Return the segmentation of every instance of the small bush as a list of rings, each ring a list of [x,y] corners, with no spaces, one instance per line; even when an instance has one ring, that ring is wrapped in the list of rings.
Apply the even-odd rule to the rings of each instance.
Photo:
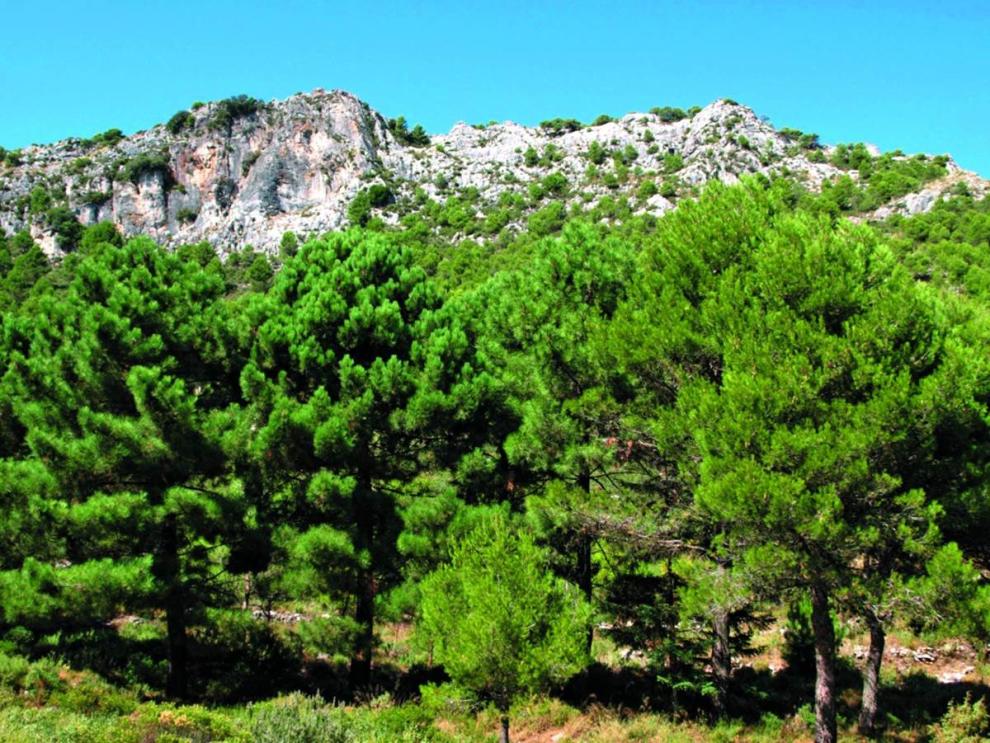
[[[81,143],[84,148],[90,148],[103,146],[112,147],[118,143],[126,137],[119,128],[113,128],[87,139],[82,140]]]
[[[589,144],[586,156],[590,162],[596,165],[601,165],[606,159],[608,154],[605,148],[596,139]]]
[[[664,157],[663,165],[665,173],[670,174],[680,171],[684,166],[684,161],[681,155],[676,153],[668,154]]]
[[[236,183],[230,179],[226,178],[222,178],[217,183],[214,190],[214,194],[217,204],[224,213],[230,208],[237,190]]]
[[[536,236],[543,236],[548,235],[561,229],[566,217],[566,213],[563,205],[559,202],[553,202],[547,206],[533,213],[528,220],[528,229]]]
[[[932,736],[935,743],[977,743],[990,739],[990,717],[983,699],[973,701],[968,693],[965,700],[958,704],[950,704],[948,710],[939,723],[932,727]]]
[[[214,130],[230,130],[234,123],[239,119],[250,116],[263,108],[265,104],[260,100],[244,95],[240,95],[222,100],[217,103],[209,122],[208,127]]]
[[[66,172],[71,175],[80,175],[92,164],[92,160],[87,157],[79,157],[70,162],[66,167]]]
[[[422,126],[417,123],[410,132],[404,115],[388,120],[388,129],[400,143],[409,146],[417,147],[428,146],[431,140],[428,134]]]
[[[198,216],[198,210],[186,207],[184,207],[177,210],[176,215],[176,220],[180,223],[187,223],[194,222]]]
[[[135,185],[144,175],[157,172],[164,173],[168,178],[169,172],[169,158],[164,152],[158,153],[141,153],[129,159],[123,161],[119,166],[115,176],[115,180],[128,181]]]
[[[667,106],[663,107],[653,107],[649,112],[655,115],[664,123],[671,123],[688,117],[688,115],[683,109]]]
[[[56,235],[56,241],[59,249],[66,251],[74,250],[79,244],[84,228],[72,210],[63,206],[50,208],[46,214],[46,221],[49,227]]]
[[[580,121],[572,118],[554,118],[556,119],[542,121],[538,126],[551,136],[560,136],[567,133],[580,130],[583,126]]]
[[[348,218],[351,223],[358,226],[367,226],[373,208],[380,208],[394,202],[394,195],[389,187],[381,184],[376,184],[359,192],[352,201],[348,208]]]
[[[260,157],[261,153],[257,151],[254,151],[247,154],[242,162],[241,170],[242,176],[246,176]]]
[[[51,206],[52,201],[51,196],[48,191],[44,186],[38,185],[31,190],[29,200],[29,212],[34,215],[40,214],[46,212]]]
[[[645,200],[658,193],[658,188],[656,184],[653,180],[644,180],[641,184],[638,190],[637,194],[640,199]]]
[[[348,743],[357,740],[338,712],[325,704],[319,697],[307,697],[298,693],[253,707],[251,732],[256,743]]]
[[[112,192],[104,192],[91,190],[82,194],[79,199],[80,203],[87,206],[99,206],[109,201],[112,197]]]
[[[178,112],[171,117],[166,124],[165,127],[171,134],[176,135],[188,128],[192,128],[195,123],[195,117],[190,111],[184,110]]]

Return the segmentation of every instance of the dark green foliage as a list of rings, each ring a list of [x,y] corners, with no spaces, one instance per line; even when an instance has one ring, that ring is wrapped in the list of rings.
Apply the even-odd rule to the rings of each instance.
[[[220,443],[230,405],[236,400],[228,350],[224,347],[225,308],[217,303],[224,290],[221,281],[144,240],[132,240],[122,248],[101,242],[79,262],[66,293],[42,297],[32,318],[21,318],[16,348],[31,350],[14,353],[11,370],[17,416],[30,432],[26,442],[54,479],[66,511],[56,534],[66,539],[68,557],[80,575],[72,592],[44,587],[50,598],[35,605],[33,622],[63,621],[77,612],[82,622],[87,614],[72,607],[87,598],[78,585],[104,586],[91,612],[107,619],[122,607],[159,606],[167,611],[171,665],[168,692],[181,697],[187,690],[185,629],[189,612],[215,599],[218,586],[205,579],[218,567],[213,550],[244,531],[245,505],[236,488],[228,488],[223,479],[227,466]],[[140,587],[126,576],[129,569],[140,579]]]
[[[394,195],[388,185],[376,184],[368,188],[361,190],[352,201],[348,207],[348,219],[353,225],[362,227],[366,225],[371,217],[372,209],[386,206],[394,201]]]
[[[89,138],[81,141],[81,145],[85,148],[102,147],[113,147],[126,137],[119,128],[113,128]]]
[[[93,225],[87,226],[83,231],[79,244],[80,252],[87,253],[96,250],[98,245],[103,244],[108,244],[117,247],[122,247],[124,242],[123,237],[117,227],[112,222],[104,221]]]
[[[60,206],[51,208],[45,214],[45,222],[55,235],[58,248],[63,251],[71,251],[77,248],[83,233],[83,226],[78,220],[74,212],[70,208]]]
[[[110,200],[113,195],[111,191],[104,192],[100,191],[88,191],[79,196],[79,202],[84,205],[89,206],[100,206]]]
[[[564,134],[582,129],[584,125],[579,121],[575,119],[557,118],[540,122],[539,127],[552,136],[559,136]]]
[[[419,147],[428,146],[430,143],[430,137],[422,126],[418,124],[410,131],[404,116],[399,117],[388,120],[388,129],[392,134],[400,143],[408,146]]]
[[[455,315],[439,316],[440,299],[409,252],[381,236],[357,230],[307,242],[280,271],[261,313],[251,360],[242,375],[242,385],[252,404],[249,451],[264,479],[282,490],[286,520],[296,531],[287,550],[295,556],[293,573],[308,595],[336,598],[353,596],[353,618],[361,632],[352,659],[352,682],[366,684],[371,662],[375,594],[398,582],[395,541],[400,530],[395,488],[407,483],[427,466],[431,452],[445,461],[483,432],[473,429],[466,408],[453,404],[465,394],[464,403],[479,393],[468,358],[471,349]],[[445,440],[430,442],[427,432],[447,421]]]
[[[192,262],[202,267],[206,266],[214,260],[218,258],[217,254],[212,245],[207,240],[199,243],[185,244],[178,247],[175,251],[180,260]]]
[[[592,126],[600,126],[615,121],[615,119],[609,115],[603,114],[595,118],[591,125]]]
[[[180,223],[187,223],[194,222],[198,216],[198,210],[193,208],[185,207],[176,210],[176,220]]]
[[[281,259],[284,261],[294,257],[298,251],[300,242],[298,236],[292,232],[284,233],[280,242],[279,254]]]
[[[166,130],[173,135],[179,135],[183,130],[192,128],[195,124],[195,117],[190,111],[184,110],[178,112],[171,117],[165,125]]]
[[[600,165],[605,162],[608,155],[607,151],[597,140],[593,140],[589,145],[588,150],[586,155],[590,162],[596,165]]]
[[[48,190],[44,186],[38,185],[31,190],[29,197],[29,212],[33,215],[40,215],[45,213],[52,206],[52,199]]]
[[[247,277],[250,283],[251,290],[259,293],[267,291],[271,284],[274,276],[274,270],[268,257],[264,255],[257,255],[248,267],[247,273]]]
[[[120,162],[114,176],[116,180],[127,181],[135,185],[146,175],[155,174],[161,174],[167,181],[170,177],[170,162],[167,152],[144,152]]]
[[[215,130],[223,130],[229,132],[233,126],[238,120],[252,116],[265,107],[264,102],[243,94],[218,101],[215,105],[208,123],[209,128]]]
[[[262,154],[257,151],[249,153],[245,156],[241,166],[241,170],[242,176],[246,176]]]
[[[683,109],[666,106],[664,107],[656,107],[650,109],[650,113],[658,116],[661,121],[665,123],[673,122],[687,118],[692,114],[686,113]]]
[[[821,148],[817,134],[809,133],[805,133],[797,129],[784,127],[778,132],[789,141],[794,143],[802,149],[813,151]]]
[[[229,178],[220,178],[216,183],[214,189],[214,196],[218,206],[223,213],[226,213],[229,209],[237,192],[237,186],[236,182]]]
[[[10,240],[10,252],[12,259],[12,264],[3,279],[2,291],[0,298],[5,308],[12,308],[23,304],[40,279],[47,275],[51,268],[48,260],[42,251],[31,239],[28,233],[18,233],[25,238],[19,246],[17,239]],[[24,242],[28,243],[28,247],[23,247]]]
[[[534,235],[540,237],[545,236],[558,231],[563,227],[566,215],[564,205],[558,202],[553,202],[530,215],[527,223],[529,231]]]

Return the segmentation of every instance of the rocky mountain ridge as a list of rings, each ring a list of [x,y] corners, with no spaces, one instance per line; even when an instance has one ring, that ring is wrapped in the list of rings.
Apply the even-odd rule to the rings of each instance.
[[[126,235],[145,234],[169,246],[208,240],[224,253],[248,245],[275,253],[285,231],[303,235],[340,228],[349,222],[349,207],[361,192],[380,185],[371,211],[388,223],[397,223],[403,211],[429,200],[440,201],[472,189],[475,203],[495,205],[506,194],[528,194],[534,186],[571,209],[607,198],[628,198],[635,212],[662,213],[710,179],[732,182],[745,173],[788,174],[813,191],[849,172],[829,162],[831,149],[794,130],[777,130],[746,107],[724,99],[686,113],[670,108],[601,119],[591,126],[558,119],[533,128],[507,122],[482,126],[456,124],[448,134],[416,139],[348,92],[316,90],[267,104],[244,97],[205,104],[177,114],[167,123],[125,138],[112,131],[90,140],[72,139],[4,154],[0,169],[0,227],[9,233],[27,229],[49,255],[57,255],[65,248],[50,213],[54,204],[84,224],[112,220]],[[946,160],[944,176],[865,215],[874,218],[926,210],[963,181],[970,194],[981,199],[990,183]]]

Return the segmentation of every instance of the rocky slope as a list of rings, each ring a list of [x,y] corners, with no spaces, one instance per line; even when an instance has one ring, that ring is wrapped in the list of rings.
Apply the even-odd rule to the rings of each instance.
[[[317,90],[274,103],[223,101],[199,106],[149,130],[116,141],[114,136],[25,148],[0,164],[0,227],[9,233],[28,228],[49,255],[58,255],[61,245],[46,209],[62,204],[85,225],[109,219],[127,234],[147,234],[166,245],[210,240],[222,253],[248,244],[273,253],[286,230],[301,234],[337,229],[347,223],[348,206],[359,192],[377,183],[387,186],[389,202],[433,199],[441,202],[464,189],[476,188],[481,203],[494,204],[503,193],[526,193],[529,186],[556,172],[567,180],[557,197],[569,205],[589,205],[606,196],[631,197],[635,210],[661,213],[711,178],[732,182],[744,173],[788,173],[813,189],[845,172],[827,162],[828,150],[802,146],[793,132],[776,130],[746,107],[720,100],[677,120],[662,111],[629,114],[618,119],[576,129],[574,121],[534,129],[509,122],[481,127],[458,124],[448,133],[415,145],[369,106],[346,92]],[[978,198],[987,191],[988,183],[948,161],[946,177],[881,208],[874,216],[926,210],[961,179]],[[379,210],[386,222],[398,220],[397,209]],[[664,188],[642,189],[643,180],[658,181]]]

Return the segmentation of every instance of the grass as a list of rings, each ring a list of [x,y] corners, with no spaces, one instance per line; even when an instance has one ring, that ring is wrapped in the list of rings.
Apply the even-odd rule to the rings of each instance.
[[[343,704],[323,701],[334,698],[339,668],[324,661],[309,661],[303,693],[284,686],[262,701],[234,703],[217,694],[213,705],[177,705],[161,702],[154,687],[119,674],[112,682],[92,671],[94,656],[68,653],[72,665],[46,657],[32,661],[16,655],[0,654],[0,742],[166,743],[220,741],[305,741],[465,743],[490,743],[497,738],[499,715],[490,709],[477,709],[445,684],[441,675],[425,667],[409,642],[409,626],[398,624],[383,627],[375,688]],[[679,699],[676,706],[643,665],[607,639],[595,637],[594,650],[598,662],[581,678],[553,694],[525,700],[511,710],[512,740],[520,743],[691,741],[702,742],[812,740],[811,679],[779,666],[781,635],[773,626],[756,635],[757,655],[736,671],[735,719],[718,722],[707,720],[703,700]],[[928,741],[952,703],[958,707],[968,696],[975,701],[987,696],[985,669],[981,664],[962,683],[940,683],[926,665],[899,666],[890,661],[883,672],[882,707],[887,716],[884,740]],[[839,675],[840,729],[843,739],[856,740],[855,727],[861,680],[850,650],[867,639],[854,627],[846,638]],[[116,632],[127,648],[157,641],[161,630],[156,622],[123,622]],[[904,631],[891,632],[890,645],[914,648],[928,643]],[[49,647],[49,652],[72,650],[72,644]],[[250,664],[240,670],[250,674]]]

